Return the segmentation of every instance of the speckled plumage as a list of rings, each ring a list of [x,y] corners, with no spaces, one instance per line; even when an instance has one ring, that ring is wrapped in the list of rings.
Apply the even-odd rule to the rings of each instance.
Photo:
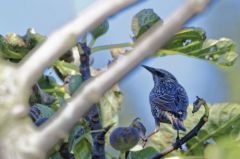
[[[158,69],[146,66],[142,66],[152,73],[154,82],[154,86],[150,93],[149,97],[151,108],[152,114],[155,120],[156,126],[159,126],[161,122],[166,123],[170,123],[172,124],[174,129],[179,130],[185,131],[185,128],[183,124],[183,120],[186,119],[187,113],[187,108],[189,104],[187,94],[184,88],[179,84],[177,80],[172,74],[167,71],[162,69]]]

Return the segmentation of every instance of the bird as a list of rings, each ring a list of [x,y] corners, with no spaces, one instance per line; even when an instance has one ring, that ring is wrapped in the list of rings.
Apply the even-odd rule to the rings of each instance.
[[[174,75],[167,71],[163,69],[155,68],[144,65],[141,65],[152,74],[154,83],[154,86],[151,91],[149,95],[150,107],[151,105],[151,111],[155,121],[155,131],[150,134],[149,134],[147,138],[148,138],[160,130],[160,123],[167,123],[172,124],[173,130],[174,128],[177,132],[177,139],[175,140],[179,140],[179,131],[186,131],[186,129],[183,123],[187,116],[187,108],[189,104],[188,97],[188,96],[183,86],[179,83]]]

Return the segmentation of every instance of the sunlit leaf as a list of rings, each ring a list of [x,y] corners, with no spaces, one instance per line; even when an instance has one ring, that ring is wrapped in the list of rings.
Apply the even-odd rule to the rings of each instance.
[[[108,30],[109,28],[109,24],[107,20],[104,21],[104,22],[90,32],[94,39],[96,39],[101,36],[105,34]]]
[[[23,58],[24,56],[29,50],[27,47],[26,43],[20,37],[15,34],[8,34],[5,38],[2,36],[0,36],[0,56],[6,59],[10,59],[19,60]]]
[[[158,52],[155,56],[161,56],[166,55],[179,54],[197,58],[206,60],[214,64],[221,66],[232,66],[236,60],[238,56],[236,52],[236,47],[235,43],[231,40],[227,38],[222,38],[218,40],[212,39],[206,39],[205,33],[202,29],[198,28],[185,28],[180,31],[181,32],[176,33],[174,37],[163,47],[163,49]]]
[[[204,156],[205,159],[214,159],[212,158],[221,159],[235,159],[239,158],[240,154],[240,150],[239,152],[240,146],[240,142],[236,142],[238,141],[226,137],[222,139],[216,144],[208,145],[205,151]]]
[[[120,110],[121,105],[123,96],[118,86],[116,84],[114,87],[107,92],[106,92],[104,96],[100,101],[101,116],[101,120],[103,125],[103,127],[105,127],[109,125],[114,123],[118,123],[118,113]]]
[[[166,124],[162,123],[161,126],[161,131],[160,131],[151,137],[149,141],[151,141],[149,142],[155,146],[153,147],[159,148],[157,149],[161,150],[173,144],[176,138],[177,133],[176,132],[172,127],[170,124]]]
[[[152,147],[147,147],[139,151],[130,152],[129,157],[129,159],[148,159],[153,155],[158,152],[157,151],[157,150]]]
[[[42,89],[46,92],[51,94],[54,93],[60,94],[64,94],[66,93],[64,88],[65,87],[58,84],[57,83],[54,78],[53,78],[49,76],[43,76],[39,79],[38,83],[41,88]]]
[[[164,47],[163,49],[169,50],[173,50],[177,52],[188,53],[194,50],[201,49],[204,41],[206,38],[205,31],[199,28],[184,28],[174,35]]]
[[[64,61],[58,61],[60,60],[54,62],[54,67],[64,76],[70,75],[74,75],[79,74],[79,67],[77,65],[70,63],[68,63]]]
[[[6,59],[9,59],[15,62],[17,62],[20,60],[31,50],[38,44],[43,42],[45,39],[45,37],[39,34],[35,33],[36,32],[32,29],[29,29],[26,34],[27,35],[22,36],[11,33],[8,34],[4,37],[0,35],[0,56]]]
[[[160,17],[151,9],[143,9],[135,15],[132,19],[132,31],[136,39],[137,38],[139,37],[144,33],[152,26],[157,22],[163,23]]]
[[[234,42],[231,40],[227,38],[222,38],[218,40],[206,40],[203,45],[203,47],[201,50],[197,51],[197,50],[192,52],[191,55],[199,58],[205,59],[211,62],[221,66],[229,66],[233,65],[236,60],[238,56],[238,54],[234,51],[236,51],[236,47]]]

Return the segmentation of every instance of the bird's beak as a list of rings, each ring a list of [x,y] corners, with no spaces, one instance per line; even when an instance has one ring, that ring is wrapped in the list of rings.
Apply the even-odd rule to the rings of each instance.
[[[150,72],[154,74],[155,72],[156,74],[156,70],[154,68],[144,65],[141,66],[143,67],[149,71]]]

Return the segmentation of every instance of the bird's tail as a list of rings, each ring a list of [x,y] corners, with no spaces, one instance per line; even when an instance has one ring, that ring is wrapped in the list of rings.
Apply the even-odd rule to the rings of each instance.
[[[179,130],[186,131],[186,129],[183,123],[183,121],[176,117],[172,114],[170,113],[166,113],[167,116],[166,116],[169,120],[175,130]]]
[[[177,118],[173,118],[172,123],[172,125],[175,130],[179,130],[186,131],[186,129],[183,123],[183,121],[181,121],[181,120]]]

